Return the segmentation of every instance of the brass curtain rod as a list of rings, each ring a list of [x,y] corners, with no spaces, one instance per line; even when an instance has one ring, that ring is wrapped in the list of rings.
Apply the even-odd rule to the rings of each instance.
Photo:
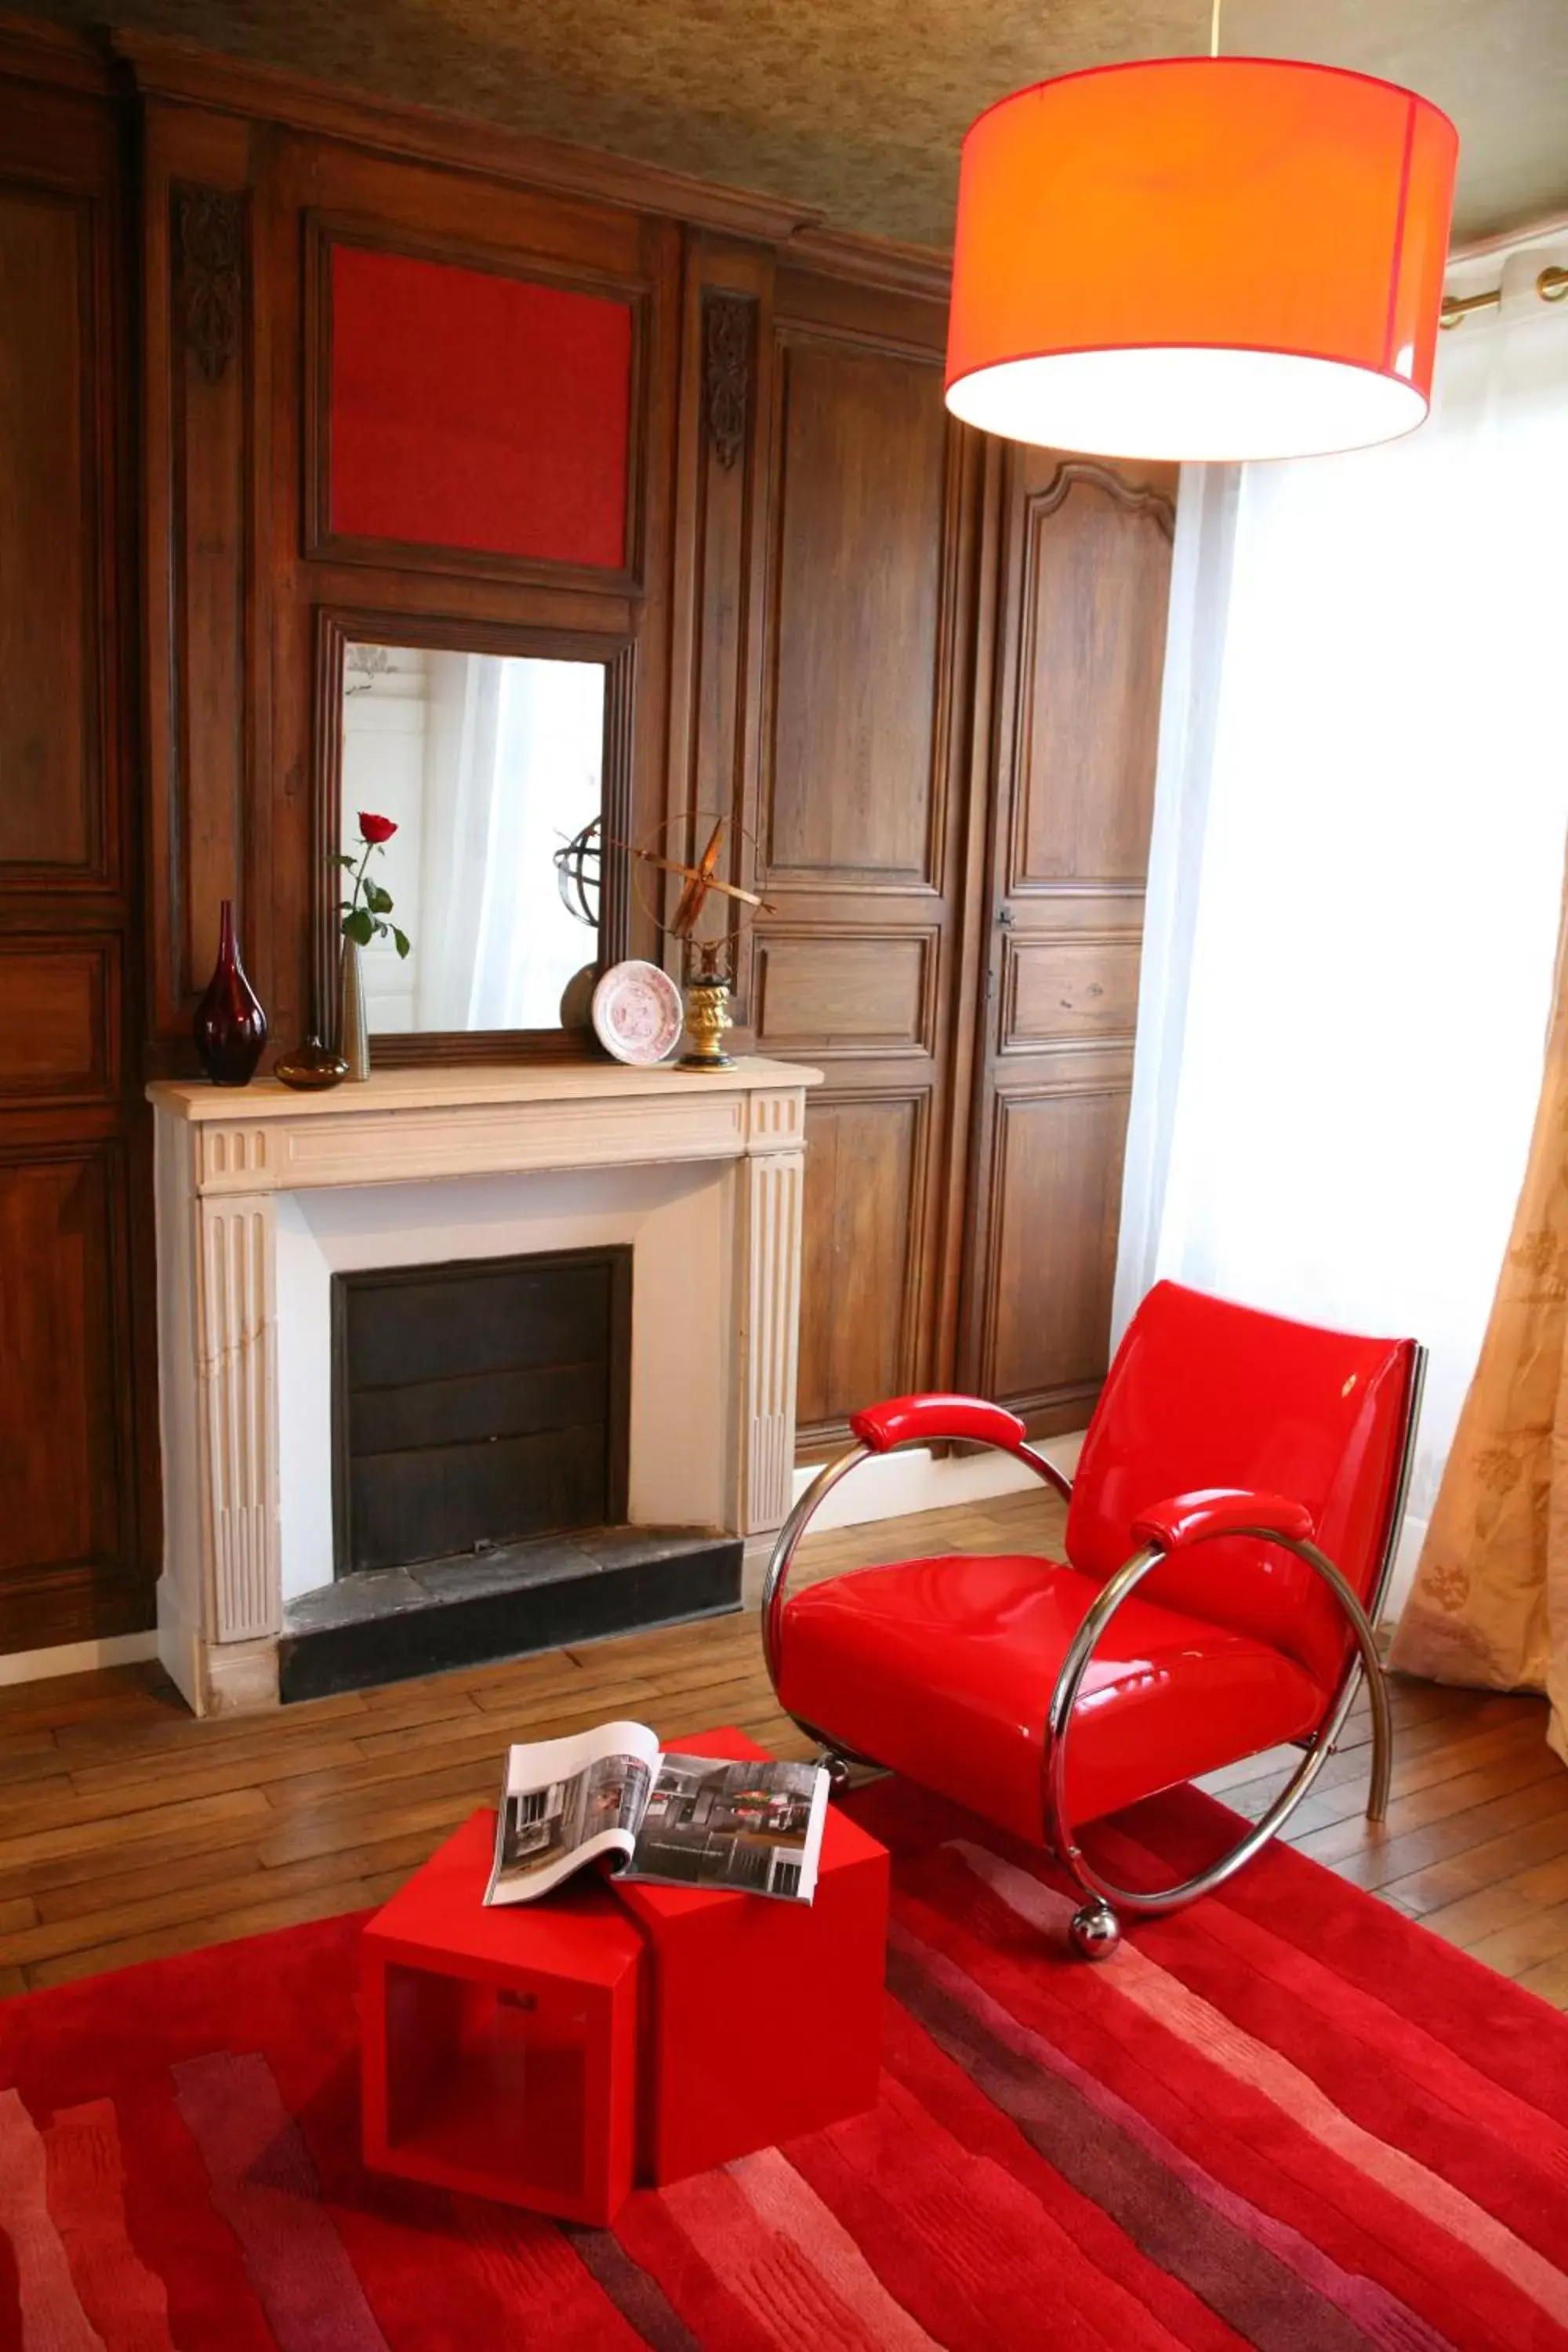
[[[1499,306],[1502,290],[1500,287],[1468,296],[1446,298],[1441,307],[1440,322],[1444,328],[1457,327],[1469,313]],[[1550,267],[1540,271],[1535,281],[1535,292],[1542,301],[1555,302],[1568,299],[1568,268]]]

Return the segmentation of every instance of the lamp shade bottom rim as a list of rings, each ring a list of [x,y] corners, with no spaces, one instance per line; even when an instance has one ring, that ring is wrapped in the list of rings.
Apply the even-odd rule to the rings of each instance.
[[[1248,462],[1350,451],[1396,438],[1422,424],[1428,403],[1416,385],[1396,373],[1352,361],[1289,352],[1169,343],[1028,355],[971,370],[947,385],[946,404],[960,420],[1007,439],[1093,455],[1154,461]]]

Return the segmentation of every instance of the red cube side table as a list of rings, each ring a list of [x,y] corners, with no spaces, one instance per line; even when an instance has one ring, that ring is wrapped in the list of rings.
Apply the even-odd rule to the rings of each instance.
[[[495,1816],[489,1809],[474,1814],[367,1926],[362,1937],[363,2150],[369,2167],[588,2223],[607,2225],[631,2187],[636,2142],[637,2007],[643,1942],[636,1927],[591,1873],[539,1906],[485,1908],[481,1899],[490,1867]]]
[[[815,1899],[809,1907],[739,1892],[614,1882],[616,1893],[647,1940],[638,2171],[642,2180],[661,2185],[865,2111],[876,2102],[879,2072],[889,1864],[886,1851],[835,1808],[828,1809]],[[767,1751],[726,1727],[668,1744],[677,1752],[742,1760],[765,1758]]]

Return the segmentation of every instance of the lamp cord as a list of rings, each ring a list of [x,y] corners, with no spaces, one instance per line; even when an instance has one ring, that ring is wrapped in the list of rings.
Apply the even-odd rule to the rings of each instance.
[[[1211,58],[1217,58],[1219,54],[1221,10],[1224,0],[1212,0],[1210,49]]]

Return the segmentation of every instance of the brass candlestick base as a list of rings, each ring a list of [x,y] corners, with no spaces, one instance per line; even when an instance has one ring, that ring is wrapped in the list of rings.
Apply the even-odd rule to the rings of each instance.
[[[731,992],[730,979],[717,974],[700,976],[687,982],[684,997],[688,1050],[680,1055],[680,1067],[700,1071],[725,1070],[734,1066],[734,1060],[724,1049],[724,1034],[732,1026],[728,1002]]]

